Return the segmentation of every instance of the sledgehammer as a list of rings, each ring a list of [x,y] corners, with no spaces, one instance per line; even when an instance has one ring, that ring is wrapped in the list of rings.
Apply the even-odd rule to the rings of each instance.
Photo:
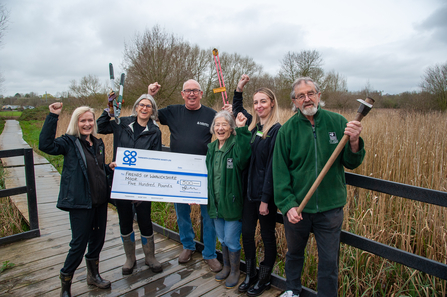
[[[297,213],[300,214],[303,210],[310,199],[329,170],[338,156],[341,152],[345,146],[349,139],[349,135],[344,135],[320,173],[310,189],[297,209]],[[372,108],[375,101],[371,98],[367,96],[366,100],[358,99],[356,100],[361,103],[356,116],[354,120],[360,122],[368,113]]]

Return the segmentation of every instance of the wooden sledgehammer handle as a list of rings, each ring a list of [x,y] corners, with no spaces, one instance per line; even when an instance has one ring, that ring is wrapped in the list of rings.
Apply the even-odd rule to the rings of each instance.
[[[333,164],[345,146],[349,139],[349,135],[344,135],[339,143],[335,149],[320,173],[310,189],[297,209],[297,213],[300,214],[303,210],[310,199]],[[354,120],[360,122],[369,111],[374,103],[374,100],[369,97],[364,101],[371,106],[366,105],[361,101],[361,105],[358,111]],[[366,108],[368,110],[363,110]]]

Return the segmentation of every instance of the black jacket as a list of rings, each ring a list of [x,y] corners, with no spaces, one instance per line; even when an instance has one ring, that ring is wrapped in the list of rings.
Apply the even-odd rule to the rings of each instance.
[[[256,136],[257,131],[262,131],[262,127],[259,123],[251,132],[252,136],[251,140],[252,154],[248,168],[245,174],[247,177],[246,181],[247,193],[247,197],[249,201],[257,202],[261,201],[267,203],[271,200],[273,202],[273,186],[272,163],[273,152],[277,134],[281,126],[278,122],[270,128],[266,138],[264,139],[259,136]],[[252,117],[243,107],[243,101],[242,92],[236,92],[235,90],[233,101],[233,112],[236,117],[239,112],[242,112],[247,118],[247,125],[251,125]]]
[[[78,209],[88,209],[92,208],[92,200],[87,172],[87,166],[85,162],[85,155],[81,144],[79,138],[66,134],[55,139],[57,127],[58,115],[50,113],[46,118],[39,137],[39,149],[44,152],[51,155],[64,155],[64,161],[60,184],[60,190],[57,205],[57,207],[63,210]],[[91,136],[103,158],[104,169],[107,175],[113,171],[105,164],[104,149],[104,144],[101,139],[97,139]],[[106,178],[104,181],[94,181],[97,182],[103,182],[107,184]]]
[[[150,119],[148,122],[146,127],[136,140],[134,138],[133,124],[137,121],[135,116],[123,117],[120,118],[120,124],[117,124],[115,120],[112,120],[106,111],[104,111],[97,121],[98,127],[98,133],[103,134],[109,134],[113,133],[114,137],[114,149],[113,160],[116,160],[116,151],[118,147],[154,150],[161,151],[161,132],[158,126]]]

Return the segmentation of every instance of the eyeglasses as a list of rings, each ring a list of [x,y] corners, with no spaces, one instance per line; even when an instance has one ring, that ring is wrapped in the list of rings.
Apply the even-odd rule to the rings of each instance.
[[[306,96],[311,100],[315,99],[315,98],[317,94],[316,92],[311,91],[306,94],[302,94],[296,97],[295,99],[297,99],[301,101],[304,101],[306,97]]]
[[[202,90],[196,89],[186,89],[182,91],[185,92],[183,93],[190,94],[191,92],[195,95],[196,95]]]
[[[148,104],[139,103],[138,106],[142,108],[146,107],[148,109],[152,108],[152,105]]]

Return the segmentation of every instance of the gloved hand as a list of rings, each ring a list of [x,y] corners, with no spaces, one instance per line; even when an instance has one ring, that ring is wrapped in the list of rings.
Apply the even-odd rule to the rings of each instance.
[[[111,91],[108,94],[108,108],[105,109],[105,112],[106,110],[111,118],[112,116],[113,118],[114,114],[113,102],[117,97],[115,93],[116,92]]]
[[[117,97],[114,91],[110,91],[108,94],[108,101],[110,102],[117,98]]]

